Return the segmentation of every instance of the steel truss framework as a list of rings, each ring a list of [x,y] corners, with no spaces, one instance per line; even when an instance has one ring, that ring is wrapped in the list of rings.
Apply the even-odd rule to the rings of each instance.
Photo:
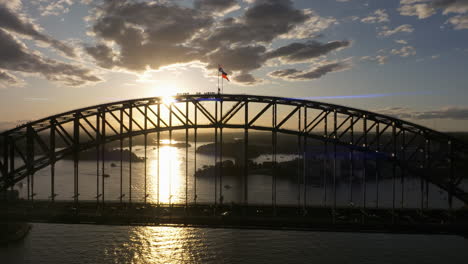
[[[468,147],[463,143],[445,134],[405,121],[380,114],[342,106],[313,101],[266,96],[218,94],[185,94],[174,96],[172,101],[158,97],[130,100],[87,107],[48,117],[22,125],[0,134],[3,143],[0,164],[0,190],[6,190],[26,178],[28,187],[28,199],[34,200],[34,173],[48,166],[51,170],[50,197],[53,202],[55,195],[55,163],[67,155],[72,155],[74,163],[74,201],[79,202],[79,152],[95,147],[97,151],[96,163],[96,201],[105,202],[104,181],[105,144],[114,141],[120,141],[121,153],[124,139],[128,139],[130,151],[132,151],[132,137],[144,136],[145,158],[145,203],[148,196],[146,188],[146,161],[147,137],[149,133],[157,133],[158,153],[161,132],[167,132],[172,139],[172,131],[179,130],[185,131],[185,139],[188,143],[189,131],[193,131],[196,149],[197,129],[208,128],[214,129],[216,170],[215,182],[215,203],[223,204],[223,164],[223,129],[244,129],[243,182],[243,203],[248,205],[248,177],[249,171],[248,160],[249,130],[271,131],[273,161],[276,161],[278,133],[294,135],[298,138],[298,151],[302,156],[302,175],[297,175],[298,181],[303,181],[302,187],[298,183],[298,202],[303,195],[303,207],[307,206],[306,191],[309,140],[313,139],[323,142],[326,155],[332,171],[334,202],[336,207],[336,171],[337,147],[349,149],[350,159],[362,152],[365,158],[391,161],[393,177],[393,209],[397,195],[395,186],[397,170],[401,171],[401,179],[406,174],[418,175],[421,179],[421,190],[428,195],[428,181],[449,193],[448,203],[451,208],[454,197],[468,204],[468,195],[462,184],[465,175],[458,167],[467,157]],[[128,201],[132,202],[132,163],[130,159]],[[272,206],[276,207],[276,175],[272,177]],[[120,183],[120,202],[125,196],[122,185],[122,165]],[[185,205],[189,205],[188,192],[186,187]],[[15,157],[20,158],[22,165],[15,164]],[[369,176],[364,165],[364,179]],[[66,146],[57,149],[58,141]],[[189,176],[186,165],[186,183]],[[194,203],[197,198],[195,185]],[[420,205],[424,208],[424,198]],[[380,177],[376,171],[375,177]]]

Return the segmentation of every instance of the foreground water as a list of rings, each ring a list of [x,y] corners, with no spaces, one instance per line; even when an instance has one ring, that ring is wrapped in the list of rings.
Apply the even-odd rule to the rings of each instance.
[[[140,263],[342,263],[393,263],[451,263],[467,263],[468,255],[468,240],[454,236],[367,234],[343,233],[329,233],[298,231],[223,229],[203,228],[153,227],[83,225],[38,224],[33,224],[32,230],[24,241],[6,248],[0,248],[0,262],[9,264],[24,263]]]

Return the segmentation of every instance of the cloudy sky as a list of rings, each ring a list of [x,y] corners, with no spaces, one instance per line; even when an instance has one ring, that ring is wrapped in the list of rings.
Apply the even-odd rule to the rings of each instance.
[[[468,131],[468,0],[172,0],[144,1],[38,0],[0,0],[0,129],[5,129],[25,120],[32,120],[76,108],[125,99],[174,94],[180,92],[216,92],[218,62],[223,65],[232,80],[224,86],[224,93],[243,93],[304,98],[335,103],[393,115],[443,131]]]

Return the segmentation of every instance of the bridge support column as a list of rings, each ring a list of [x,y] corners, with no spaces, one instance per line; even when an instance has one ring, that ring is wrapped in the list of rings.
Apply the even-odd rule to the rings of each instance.
[[[349,188],[349,205],[352,206],[353,206],[353,192],[354,172],[354,146],[354,116],[351,117],[350,132],[350,146],[351,144],[350,151],[350,169]]]
[[[74,197],[75,207],[79,206],[78,205],[79,197],[79,143],[79,123],[80,113],[78,112],[74,114],[73,129],[73,152],[74,174]]]
[[[277,212],[277,207],[276,209],[277,201],[277,148],[277,133],[276,129],[277,123],[277,107],[276,103],[273,107],[272,118],[272,127],[275,128],[272,133],[272,170],[273,168],[272,177],[272,185],[271,189],[272,195],[272,203],[273,213],[272,211],[273,216],[276,216]]]
[[[157,106],[157,111],[158,117],[157,124],[158,128],[157,133],[157,198],[158,212],[158,216],[160,212],[159,208],[160,206],[160,145],[161,137],[160,139],[161,119],[161,115],[160,102]]]
[[[406,172],[403,168],[401,171],[401,178],[400,182],[401,186],[401,208],[403,208],[405,207],[404,203],[405,193],[405,176]],[[401,159],[404,163],[405,162],[406,156],[406,132],[404,129],[402,132],[402,145],[400,148],[400,161]]]
[[[169,160],[169,176],[168,174],[169,180],[169,205],[171,209],[171,215],[172,213],[172,160]],[[172,102],[169,106],[169,144],[172,144]]]
[[[189,141],[189,127],[188,129],[189,121],[189,105],[187,101],[185,104],[185,112],[186,116],[185,125],[185,212],[187,215],[188,205],[188,153],[189,145],[188,147]]]
[[[124,198],[123,189],[123,140],[122,135],[119,140],[120,148],[119,152],[120,164],[120,172],[119,195],[119,200],[121,207],[123,203],[123,196]],[[119,124],[120,134],[123,135],[124,131],[124,127],[123,123],[124,117],[124,109],[123,104],[119,112],[120,116],[120,120]]]
[[[101,119],[101,135],[100,139],[101,143],[101,163],[102,161],[101,168],[101,182],[102,180],[101,189],[101,197],[102,205],[104,208],[105,202],[105,154],[106,150],[105,146],[106,126],[106,114],[105,109],[100,109]]]
[[[218,187],[219,166],[218,159],[219,158],[218,154],[219,150],[218,139],[218,128],[219,124],[218,123],[218,100],[216,100],[215,103],[215,111],[214,138],[214,189],[214,207],[215,205],[214,214],[216,211],[216,209],[218,197],[217,191]]]
[[[367,176],[367,165],[368,145],[367,139],[368,139],[367,121],[367,117],[365,114],[363,117],[363,127],[364,127],[363,131],[364,135],[363,134],[364,139],[364,143],[363,162],[363,208],[366,209],[367,203]],[[364,220],[364,216],[363,214],[363,218]]]
[[[307,178],[309,174],[308,173],[308,157],[309,157],[308,153],[308,149],[307,124],[308,126],[307,119],[307,108],[308,107],[304,106],[304,111],[303,130],[304,128],[303,135],[302,145],[303,161],[303,176],[302,174],[303,180],[303,203],[302,214],[305,216],[307,213]]]
[[[377,123],[376,128],[376,143],[377,145],[375,155],[375,168],[376,166],[375,175],[376,197],[376,201],[375,208],[378,209],[379,207],[379,191],[380,171],[380,123]]]
[[[249,142],[248,125],[249,120],[248,109],[248,100],[246,100],[245,103],[245,113],[244,138],[244,176],[243,174],[244,182],[244,202],[243,200],[244,208],[244,214],[248,213],[246,212],[248,204],[248,152],[248,146]]]
[[[133,127],[133,105],[131,104],[127,106],[129,107],[129,112],[128,116],[129,120],[129,132],[128,130],[129,136],[129,184],[129,193],[128,202],[131,207],[132,201],[132,163],[133,139],[132,135]]]
[[[223,193],[223,130],[222,126],[220,126],[219,143],[219,153],[220,157],[219,172],[219,204],[222,205],[224,200]],[[220,101],[220,116],[222,120],[223,112],[223,102],[221,98]],[[218,127],[220,125],[218,119],[217,117],[217,119]],[[188,117],[188,113],[187,111],[187,115]],[[187,110],[188,112],[188,107]]]
[[[198,133],[197,128],[198,124],[197,109],[197,104],[194,104],[194,126],[195,124],[194,133],[194,180],[193,178],[194,184],[193,190],[194,192],[194,203],[196,206],[197,202],[197,175],[196,177],[197,169],[197,139],[198,141],[197,135]]]
[[[297,213],[300,214],[302,209],[301,208],[301,175],[301,167],[303,170],[304,166],[304,157],[302,154],[301,148],[302,138],[304,132],[302,129],[302,127],[301,110],[299,110],[298,129],[300,133],[297,137],[297,158],[298,156],[297,168]],[[302,155],[302,165],[299,158],[300,157],[301,157]]]
[[[148,110],[148,105],[145,105],[144,108],[144,127],[145,131],[144,136],[144,203],[146,206],[148,196],[147,191],[147,138],[148,136],[146,132],[148,128],[148,116],[147,118]]]
[[[395,200],[396,192],[396,174],[397,148],[397,139],[396,130],[396,126],[393,122],[392,127],[392,140],[393,144],[392,155],[392,181],[392,221],[394,224],[396,220],[395,213]]]
[[[34,137],[33,133],[35,133],[32,127],[28,125],[27,130],[26,148],[27,150],[27,158],[28,182],[28,200],[30,200],[33,204],[35,195],[34,190],[34,174],[33,170],[34,156]]]
[[[336,217],[337,198],[336,197],[337,193],[336,192],[336,184],[337,164],[337,146],[336,142],[338,133],[337,128],[337,112],[335,108],[334,112],[333,119],[333,156],[333,206],[333,223],[335,223]]]
[[[327,202],[327,191],[328,185],[327,187],[328,175],[328,163],[329,159],[328,154],[329,156],[328,149],[328,113],[329,115],[328,109],[324,120],[324,138],[326,139],[324,142],[324,166],[323,185],[323,206],[326,206]]]
[[[55,193],[55,164],[56,160],[55,153],[55,137],[56,133],[55,120],[50,121],[51,128],[50,126],[50,135],[49,139],[50,149],[49,157],[51,165],[51,172],[50,170],[51,176],[51,192],[50,196],[52,203],[53,201],[54,203],[56,194]]]
[[[99,168],[100,160],[100,146],[101,140],[100,125],[101,125],[100,116],[101,114],[99,110],[96,115],[96,163],[96,207],[100,206],[99,205],[100,194],[99,187],[99,178],[100,166]]]

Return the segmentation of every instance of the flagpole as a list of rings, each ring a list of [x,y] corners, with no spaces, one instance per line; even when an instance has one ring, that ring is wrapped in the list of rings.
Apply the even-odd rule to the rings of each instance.
[[[217,90],[218,88],[218,95],[220,93],[219,90],[220,92],[219,84],[219,80],[220,72],[218,68],[217,78],[218,76],[218,85]]]

